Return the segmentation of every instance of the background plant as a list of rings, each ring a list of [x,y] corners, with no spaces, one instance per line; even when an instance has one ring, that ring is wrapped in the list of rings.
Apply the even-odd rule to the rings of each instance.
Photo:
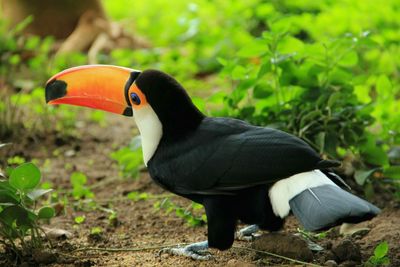
[[[374,254],[370,257],[368,261],[365,265],[366,266],[386,266],[390,265],[390,260],[387,255],[389,250],[389,247],[387,242],[385,241],[383,241],[376,246],[374,250]]]
[[[6,180],[0,180],[0,242],[4,244],[18,256],[21,257],[21,252],[25,255],[30,253],[33,249],[43,247],[42,237],[43,233],[39,225],[39,220],[47,220],[53,217],[55,213],[54,208],[46,206],[38,208],[36,204],[37,199],[53,190],[51,189],[37,189],[40,182],[41,174],[38,168],[33,163],[25,163],[13,169],[8,169],[10,177]],[[25,237],[29,237],[28,241]]]
[[[117,161],[120,171],[120,176],[125,177],[137,178],[141,166],[143,166],[142,152],[141,145],[141,140],[140,136],[137,136],[132,139],[128,147],[123,147],[115,151],[110,155],[111,159]]]

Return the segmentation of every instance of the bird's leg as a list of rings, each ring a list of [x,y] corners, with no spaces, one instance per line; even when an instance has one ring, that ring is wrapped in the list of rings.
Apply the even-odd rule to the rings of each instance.
[[[259,230],[259,226],[255,224],[254,225],[250,225],[241,229],[240,230],[236,232],[236,238],[237,240],[246,241],[253,241],[257,236],[255,233]]]
[[[211,254],[207,251],[208,247],[208,241],[201,241],[203,242],[199,242],[191,244],[190,244],[184,247],[169,248],[165,248],[160,251],[159,250],[159,255],[166,253],[173,255],[177,255],[189,257],[195,260],[209,260],[212,258]]]

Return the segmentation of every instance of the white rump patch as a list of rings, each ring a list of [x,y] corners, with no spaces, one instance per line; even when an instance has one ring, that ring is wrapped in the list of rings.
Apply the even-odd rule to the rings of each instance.
[[[271,187],[269,191],[269,195],[273,210],[274,214],[283,218],[287,216],[290,212],[290,208],[289,201],[294,197],[300,193],[307,189],[329,184],[336,186],[326,175],[319,170],[315,170],[311,171],[297,174],[285,179],[283,179],[277,182]]]
[[[143,155],[144,162],[146,166],[148,162],[151,158],[155,152],[161,139],[162,135],[162,125],[158,117],[150,105],[147,105],[137,110],[133,109],[133,112],[136,123],[140,132],[142,145]]]

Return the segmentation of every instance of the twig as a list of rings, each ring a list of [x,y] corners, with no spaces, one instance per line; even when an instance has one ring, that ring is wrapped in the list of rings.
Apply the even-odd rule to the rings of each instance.
[[[246,250],[254,252],[256,252],[264,254],[278,258],[286,260],[292,262],[305,265],[317,267],[322,267],[321,265],[313,264],[314,263],[309,263],[294,259],[284,256],[280,255],[265,251],[263,251],[247,247],[237,246],[232,246],[232,248]]]
[[[77,257],[79,256],[76,256],[69,254],[57,251],[59,252],[56,253],[64,257],[68,258],[72,258],[77,259],[81,258],[81,256]]]
[[[73,250],[73,252],[84,251],[92,250],[97,251],[116,252],[124,252],[129,251],[133,252],[140,251],[153,250],[166,248],[171,247],[175,247],[187,245],[189,243],[181,243],[177,244],[164,245],[154,246],[145,247],[133,248],[110,248],[90,247],[83,247]]]
[[[129,198],[125,196],[126,197],[119,197],[107,199],[95,199],[94,201],[100,204],[113,202],[130,201],[135,201]],[[146,196],[148,197],[147,198],[142,200],[148,200],[155,199],[166,198],[179,197],[178,195],[172,194],[166,193],[168,194],[164,194],[156,195],[158,194]]]

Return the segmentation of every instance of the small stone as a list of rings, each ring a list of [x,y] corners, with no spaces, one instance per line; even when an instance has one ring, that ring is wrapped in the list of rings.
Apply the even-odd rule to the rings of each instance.
[[[359,262],[361,261],[361,254],[359,246],[349,239],[345,239],[337,245],[332,248],[332,252],[338,257],[340,263],[341,262],[348,260]]]
[[[73,234],[70,232],[63,229],[53,228],[43,228],[45,233],[47,237],[53,240],[64,240],[72,238]]]
[[[359,225],[361,224],[355,224],[343,223],[340,228],[339,232],[341,235],[348,236],[358,236],[362,237],[366,235],[370,230],[371,229],[366,227]]]
[[[166,259],[170,257],[170,254],[166,253],[164,253],[159,256],[163,259]]]
[[[49,264],[55,262],[57,259],[56,255],[50,251],[45,249],[35,249],[32,254],[33,258],[37,264]]]
[[[277,233],[270,233],[261,236],[253,242],[253,248],[259,250],[273,253],[277,254],[291,258],[304,261],[313,261],[313,253],[308,247],[307,243],[301,238],[297,236],[291,234]],[[261,256],[265,257],[265,254],[261,255]]]
[[[330,249],[331,249],[333,245],[331,241],[327,241],[324,243],[324,247],[329,250]]]
[[[354,261],[345,261],[341,263],[340,266],[341,267],[354,267],[358,266],[358,263]]]
[[[103,240],[104,240],[104,235],[101,233],[91,233],[87,236],[87,240],[90,242],[99,242]]]
[[[64,154],[65,157],[72,157],[76,154],[75,150],[74,150],[70,149],[72,150],[67,150]]]
[[[328,262],[328,260],[332,260],[337,261],[337,256],[331,251],[327,251],[325,254],[325,258]]]
[[[326,261],[324,265],[328,267],[336,267],[339,265],[335,262],[337,261],[331,260],[327,260],[329,261]]]

